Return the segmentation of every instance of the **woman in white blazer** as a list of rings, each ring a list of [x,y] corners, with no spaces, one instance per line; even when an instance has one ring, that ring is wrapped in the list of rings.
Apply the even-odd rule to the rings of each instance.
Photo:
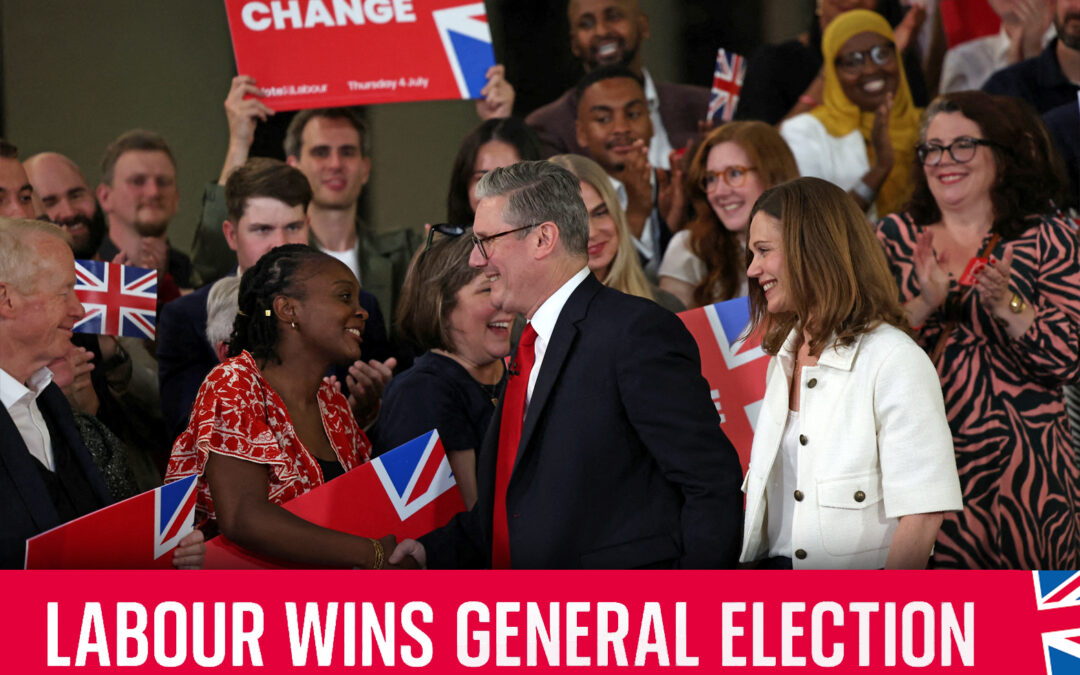
[[[742,561],[766,568],[925,568],[945,511],[962,509],[959,481],[938,377],[926,354],[901,328],[907,324],[885,256],[856,203],[840,188],[817,178],[801,178],[766,191],[754,206],[749,232],[749,297],[755,330],[761,330],[763,350],[773,355],[768,369],[766,394],[756,426],[749,469],[744,484],[747,499]]]

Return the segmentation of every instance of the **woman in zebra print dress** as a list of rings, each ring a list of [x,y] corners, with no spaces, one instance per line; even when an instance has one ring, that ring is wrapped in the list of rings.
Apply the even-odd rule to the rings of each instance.
[[[1080,568],[1080,473],[1071,447],[1061,385],[1080,376],[1080,269],[1075,234],[1060,217],[1033,215],[1053,213],[1054,173],[1047,163],[1032,161],[1045,153],[1040,132],[1024,116],[1004,114],[1011,107],[982,92],[965,92],[939,97],[926,111],[918,154],[922,167],[908,212],[887,217],[877,225],[917,340],[930,354],[941,378],[964,497],[964,512],[947,514],[938,538],[933,561],[936,567],[1072,569]]]

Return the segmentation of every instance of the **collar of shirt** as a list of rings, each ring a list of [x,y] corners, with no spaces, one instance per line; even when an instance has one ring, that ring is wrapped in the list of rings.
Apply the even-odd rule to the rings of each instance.
[[[6,409],[10,410],[15,404],[23,400],[25,396],[30,395],[31,400],[36,400],[48,385],[52,382],[53,374],[48,368],[43,367],[31,375],[27,383],[29,387],[19,382],[5,370],[0,369],[0,400]]]
[[[541,305],[534,314],[530,322],[537,334],[534,350],[535,355],[534,364],[530,374],[526,396],[526,411],[538,378],[547,345],[550,341],[557,321],[562,309],[572,293],[585,279],[591,272],[586,265],[574,275],[546,300]]]
[[[647,104],[648,104],[650,111],[655,111],[659,110],[659,98],[655,83],[647,69],[642,67],[643,86]]]

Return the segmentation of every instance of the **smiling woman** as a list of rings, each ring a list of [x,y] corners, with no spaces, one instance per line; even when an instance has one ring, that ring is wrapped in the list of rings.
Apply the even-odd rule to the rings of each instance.
[[[780,131],[795,156],[801,175],[824,178],[850,192],[860,206],[873,214],[884,214],[901,208],[911,194],[910,166],[918,133],[919,110],[914,106],[904,70],[897,55],[894,32],[881,14],[861,9],[843,13],[827,26],[822,42],[824,85],[823,103],[810,111],[793,117],[782,124]]]
[[[352,536],[317,526],[285,511],[280,505],[367,461],[371,447],[367,437],[358,427],[345,397],[323,377],[331,366],[352,363],[360,357],[361,338],[367,315],[358,302],[359,283],[346,266],[330,256],[300,244],[276,247],[245,272],[240,283],[239,309],[230,343],[230,358],[212,371],[200,390],[186,431],[176,440],[165,481],[198,474],[197,515],[237,544],[256,552],[299,563],[339,567],[381,567],[395,542],[392,536],[378,540]]]

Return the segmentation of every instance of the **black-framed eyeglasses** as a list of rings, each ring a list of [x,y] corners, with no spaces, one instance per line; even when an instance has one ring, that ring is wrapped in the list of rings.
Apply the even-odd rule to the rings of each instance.
[[[739,188],[745,183],[748,173],[758,170],[754,167],[736,165],[730,165],[719,172],[710,170],[705,172],[700,182],[700,186],[704,192],[708,192],[718,186],[721,179],[731,188]]]
[[[432,246],[434,234],[437,232],[442,235],[455,238],[461,236],[469,229],[465,226],[446,223],[439,224],[431,225],[429,229],[424,252],[428,251]]]
[[[472,236],[473,243],[479,250],[482,256],[486,260],[490,257],[486,249],[485,245],[503,236],[537,227],[543,223],[536,223],[512,229],[492,235],[481,237],[474,234]]]
[[[875,46],[867,50],[845,54],[837,57],[834,62],[837,69],[849,72],[861,72],[868,61],[880,66],[888,65],[895,59],[896,53],[894,43],[886,42]]]
[[[942,160],[946,151],[954,162],[963,164],[971,161],[974,157],[978,146],[997,146],[998,144],[993,141],[965,136],[960,136],[947,145],[936,143],[924,143],[916,147],[916,155],[921,164],[933,166],[938,165]]]

